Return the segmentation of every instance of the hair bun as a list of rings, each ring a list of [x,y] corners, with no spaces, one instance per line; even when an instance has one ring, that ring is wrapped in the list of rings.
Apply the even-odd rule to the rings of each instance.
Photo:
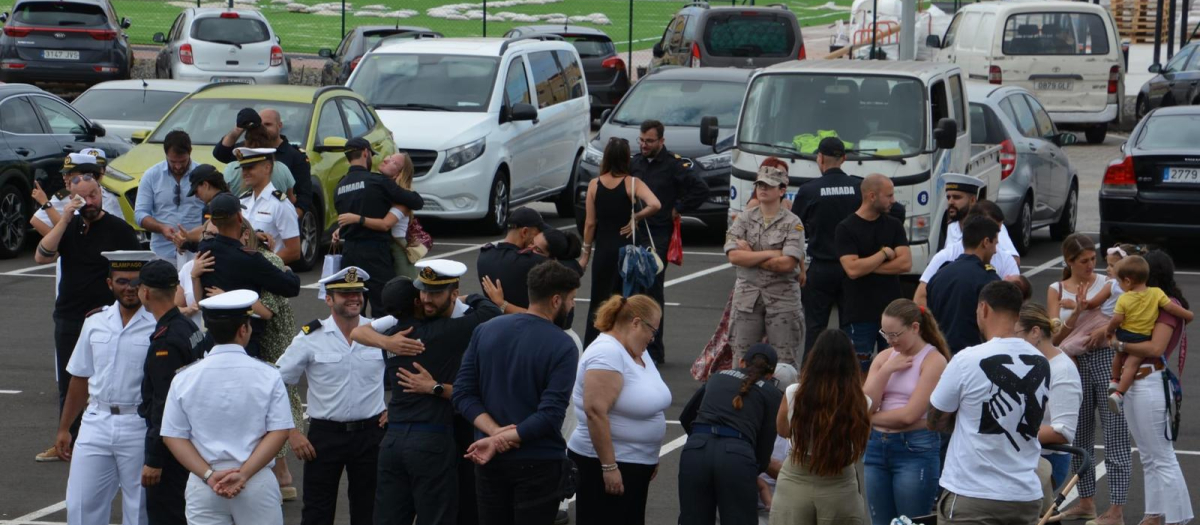
[[[1051,336],[1057,335],[1061,330],[1063,326],[1063,323],[1060,318],[1055,318],[1050,321],[1051,332]]]

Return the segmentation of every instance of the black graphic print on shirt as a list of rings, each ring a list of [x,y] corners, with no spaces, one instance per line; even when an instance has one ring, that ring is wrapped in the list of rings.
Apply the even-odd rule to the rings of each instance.
[[[1017,451],[1022,450],[1013,434],[1020,436],[1025,442],[1036,439],[1046,408],[1050,378],[1049,362],[1042,356],[1026,354],[1018,357],[1024,364],[1031,367],[1022,378],[1009,368],[1013,363],[1012,355],[996,355],[982,360],[979,367],[997,390],[985,403],[980,420],[979,434],[1003,434]]]

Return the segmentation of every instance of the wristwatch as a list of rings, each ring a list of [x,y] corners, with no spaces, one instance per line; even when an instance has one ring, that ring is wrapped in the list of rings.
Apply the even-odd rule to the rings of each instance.
[[[442,383],[436,383],[432,390],[432,394],[439,397],[443,395],[445,389]]]
[[[214,471],[210,468],[205,471],[205,473],[201,477],[203,482],[207,483],[214,473]]]
[[[39,209],[44,211],[49,209],[52,208],[52,204],[48,201],[47,202],[42,205],[41,205]]]

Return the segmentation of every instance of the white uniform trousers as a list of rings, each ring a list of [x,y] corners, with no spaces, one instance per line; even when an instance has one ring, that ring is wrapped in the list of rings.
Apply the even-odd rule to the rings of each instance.
[[[72,525],[103,525],[109,523],[113,500],[118,490],[122,492],[122,525],[146,525],[148,520],[141,478],[145,449],[146,421],[136,413],[115,415],[91,405],[85,412],[70,462],[66,496],[67,524]]]
[[[1194,517],[1188,488],[1171,441],[1166,440],[1165,432],[1167,427],[1166,400],[1161,372],[1157,371],[1144,378],[1134,381],[1125,397],[1124,414],[1138,450],[1144,473],[1145,505],[1145,517],[1156,516],[1163,517],[1166,523],[1185,523]]]
[[[185,494],[186,504],[186,517],[189,525],[283,525],[282,500],[277,481],[269,466],[263,468],[248,481],[240,494],[232,499],[227,499],[216,494],[207,484],[194,474],[189,477]],[[213,466],[214,471],[222,470]]]

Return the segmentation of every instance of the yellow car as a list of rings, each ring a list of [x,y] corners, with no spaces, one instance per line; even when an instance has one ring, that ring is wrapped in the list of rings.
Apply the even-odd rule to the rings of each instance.
[[[269,86],[210,84],[181,100],[160,122],[156,129],[133,132],[134,148],[111,162],[102,185],[119,195],[125,219],[141,234],[145,234],[134,220],[134,205],[141,176],[147,169],[164,160],[163,139],[171,130],[180,129],[189,133],[193,144],[192,159],[198,163],[209,163],[221,169],[225,166],[213,158],[212,149],[232,128],[239,110],[248,107],[260,110],[270,108],[278,110],[283,124],[282,135],[307,155],[311,166],[314,213],[304,215],[300,224],[302,257],[293,264],[303,271],[311,268],[319,259],[320,249],[336,225],[336,212],[333,206],[334,188],[349,169],[342,147],[348,137],[365,137],[379,154],[374,163],[397,151],[392,135],[384,126],[375,112],[362,97],[345,87]],[[317,217],[324,219],[318,227]]]

